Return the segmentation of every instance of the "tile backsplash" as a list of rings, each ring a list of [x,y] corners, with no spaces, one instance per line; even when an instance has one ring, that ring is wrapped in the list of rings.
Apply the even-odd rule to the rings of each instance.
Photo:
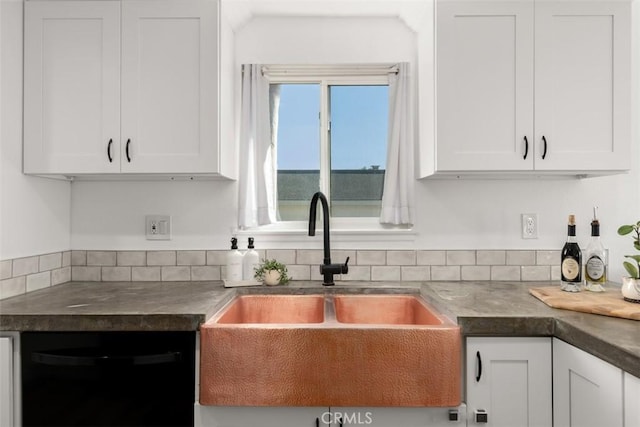
[[[560,252],[555,250],[358,250],[333,250],[332,257],[333,262],[342,262],[350,256],[349,274],[342,275],[339,280],[348,281],[430,281],[488,280],[507,281],[536,281],[559,280],[560,275],[559,264]],[[73,281],[188,281],[219,280],[225,277],[225,261],[227,251],[188,250],[184,251],[91,251],[73,250],[71,254]],[[291,276],[296,280],[321,280],[318,267],[323,257],[323,250],[278,250],[259,250],[260,258],[275,258],[287,265]]]
[[[226,250],[116,251],[73,250],[22,258],[0,261],[0,299],[71,281],[206,281],[219,280],[225,277]],[[479,281],[483,280],[506,281],[544,281],[560,279],[559,251],[555,250],[333,250],[331,255],[334,262],[342,262],[350,256],[349,274],[338,276],[337,281]],[[318,267],[323,258],[323,250],[268,249],[258,251],[261,258],[274,258],[286,264],[293,280],[322,280]]]
[[[0,261],[0,299],[22,294],[44,288],[64,283],[70,281],[72,276],[72,266],[71,251],[66,251]]]

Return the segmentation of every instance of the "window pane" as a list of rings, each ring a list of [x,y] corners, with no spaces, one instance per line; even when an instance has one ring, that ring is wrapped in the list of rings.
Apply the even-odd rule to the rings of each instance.
[[[320,148],[319,110],[320,104],[320,84],[281,84],[279,105],[277,139],[277,167],[278,173],[277,182],[279,219],[283,221],[300,220],[308,220],[309,203],[313,194],[319,190]]]
[[[335,217],[379,217],[386,162],[386,154],[388,119],[388,86],[370,86],[355,85],[351,86],[330,86],[330,104],[331,126],[330,140],[331,148],[331,215]]]

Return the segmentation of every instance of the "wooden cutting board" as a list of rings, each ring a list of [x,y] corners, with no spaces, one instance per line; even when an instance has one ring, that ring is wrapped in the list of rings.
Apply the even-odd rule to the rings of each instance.
[[[589,313],[636,320],[640,320],[640,304],[624,301],[619,289],[608,289],[604,292],[598,293],[585,291],[574,293],[562,291],[559,287],[550,287],[530,288],[528,292],[551,307]]]

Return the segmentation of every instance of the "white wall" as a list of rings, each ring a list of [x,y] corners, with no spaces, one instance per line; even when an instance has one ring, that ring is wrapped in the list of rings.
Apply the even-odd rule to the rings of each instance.
[[[635,29],[634,112],[633,169],[630,174],[580,180],[469,180],[419,181],[416,186],[418,215],[415,227],[415,242],[407,243],[406,249],[546,249],[561,248],[565,239],[567,214],[574,213],[578,219],[578,237],[583,248],[587,245],[592,206],[599,205],[602,239],[611,251],[611,279],[616,280],[623,274],[621,256],[631,248],[630,241],[616,235],[617,226],[640,220],[640,123],[637,106],[640,100],[640,74],[637,62],[640,55],[640,8],[637,0],[634,5]],[[147,249],[156,248],[225,249],[236,220],[236,182],[159,182],[114,183],[74,182],[72,186],[72,249]],[[235,34],[236,64],[247,62],[316,62],[323,57],[327,62],[390,61],[412,59],[411,31],[398,20],[378,18],[365,22],[356,18],[305,18],[296,22],[289,19],[261,17],[248,22]],[[174,240],[167,242],[148,242],[142,236],[144,214],[164,213],[173,215]],[[523,241],[520,237],[520,213],[538,213],[540,239]],[[385,247],[380,244],[336,241],[335,248]],[[292,243],[290,247],[320,247],[322,241],[309,239],[307,243]],[[393,38],[389,38],[385,31],[395,31]]]
[[[66,182],[26,176],[22,175],[22,18],[23,5],[21,0],[1,0],[0,5],[0,55],[1,59],[0,86],[0,260],[66,250],[70,249],[70,184]]]

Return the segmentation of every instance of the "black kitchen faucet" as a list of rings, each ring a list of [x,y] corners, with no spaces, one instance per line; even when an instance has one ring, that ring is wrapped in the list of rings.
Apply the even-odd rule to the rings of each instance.
[[[344,264],[332,264],[330,256],[330,241],[329,212],[328,203],[325,195],[321,192],[316,192],[313,196],[311,200],[309,218],[309,236],[315,236],[317,203],[319,199],[322,205],[323,221],[323,235],[324,257],[323,263],[320,267],[320,272],[323,276],[323,286],[330,286],[335,284],[333,278],[334,274],[348,274],[348,256]]]

